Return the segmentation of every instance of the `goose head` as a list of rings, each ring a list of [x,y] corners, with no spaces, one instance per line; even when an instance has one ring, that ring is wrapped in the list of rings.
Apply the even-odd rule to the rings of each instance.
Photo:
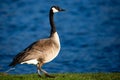
[[[52,6],[51,9],[52,12],[54,13],[64,11],[66,10],[59,8],[61,7],[56,6]]]

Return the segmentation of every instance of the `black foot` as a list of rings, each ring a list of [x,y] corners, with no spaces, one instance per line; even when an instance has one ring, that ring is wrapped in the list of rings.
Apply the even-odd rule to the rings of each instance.
[[[38,74],[38,75],[41,79],[42,76]]]
[[[45,76],[50,78],[54,78],[56,77],[48,74],[45,74]]]

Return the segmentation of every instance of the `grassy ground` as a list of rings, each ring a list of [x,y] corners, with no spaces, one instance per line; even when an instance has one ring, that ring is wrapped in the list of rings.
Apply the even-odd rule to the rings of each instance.
[[[43,78],[38,77],[38,75],[36,74],[31,74],[17,75],[12,75],[4,73],[0,73],[0,80],[120,80],[120,73],[70,73],[56,74],[51,74],[57,77],[53,78],[47,78],[44,76],[41,77]]]

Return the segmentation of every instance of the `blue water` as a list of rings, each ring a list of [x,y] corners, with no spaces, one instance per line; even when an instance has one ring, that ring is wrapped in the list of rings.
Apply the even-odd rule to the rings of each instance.
[[[48,37],[50,29],[48,16],[50,7],[53,5],[58,5],[67,10],[64,12],[55,14],[55,21],[60,38],[61,42],[61,50],[59,56],[51,62],[44,65],[43,68],[49,72],[53,73],[74,72],[120,72],[120,0],[62,0],[64,1],[58,0],[0,0],[0,72],[3,72],[9,69],[8,65],[12,60],[14,56],[25,48],[32,43],[37,40]],[[11,73],[16,74],[35,73],[36,71],[36,66],[32,65],[22,64],[24,65],[17,65],[15,69],[15,70],[8,72]]]

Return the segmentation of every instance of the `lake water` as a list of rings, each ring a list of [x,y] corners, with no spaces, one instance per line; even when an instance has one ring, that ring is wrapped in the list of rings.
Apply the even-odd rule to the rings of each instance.
[[[61,50],[59,55],[51,62],[44,65],[43,68],[49,72],[54,73],[75,72],[81,72],[79,73],[86,72],[120,72],[120,0],[62,0],[64,1],[58,0],[0,0],[0,72],[3,72],[9,69],[8,64],[12,61],[13,57],[29,45],[35,41],[49,36],[50,29],[48,16],[50,7],[53,5],[58,5],[62,8],[66,9],[66,11],[64,12],[55,14],[55,21],[57,29],[57,31],[59,34],[61,42]],[[36,66],[32,65],[22,64],[24,65],[17,65],[15,69],[14,70],[9,72],[9,73],[16,74],[35,73],[36,71]]]

